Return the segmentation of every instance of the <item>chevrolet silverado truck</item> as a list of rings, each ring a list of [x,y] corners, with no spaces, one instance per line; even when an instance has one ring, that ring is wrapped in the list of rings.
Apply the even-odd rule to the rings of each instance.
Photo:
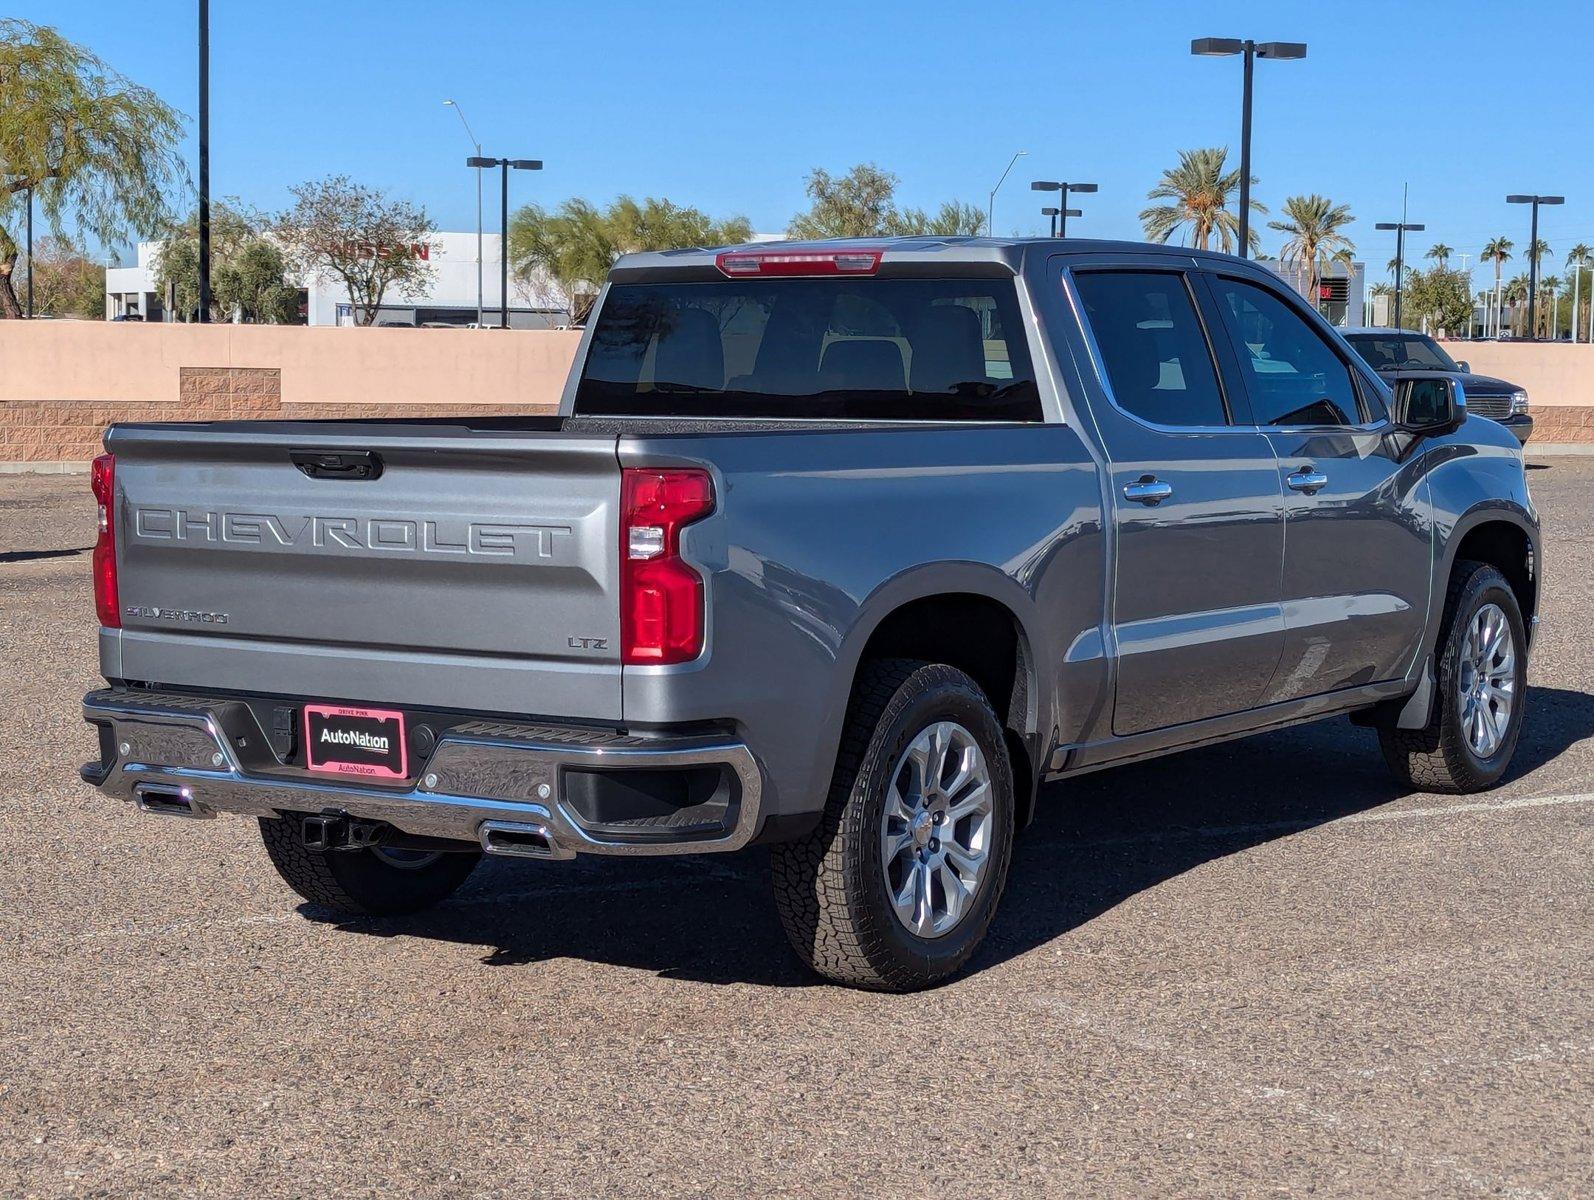
[[[1042,782],[1343,713],[1372,728],[1397,779],[1423,791],[1477,792],[1506,772],[1524,721],[1526,666],[1542,578],[1540,531],[1516,440],[1497,423],[1468,416],[1462,385],[1438,371],[1381,379],[1273,273],[1236,258],[1169,247],[1092,241],[910,238],[644,253],[620,258],[585,329],[557,416],[115,425],[92,472],[101,532],[92,559],[104,688],[83,702],[100,746],[83,779],[153,815],[258,817],[267,855],[290,886],[316,906],[379,917],[442,902],[487,854],[537,859],[726,852],[767,844],[778,914],[798,954],[831,980],[874,989],[921,989],[959,971],[987,933]]]

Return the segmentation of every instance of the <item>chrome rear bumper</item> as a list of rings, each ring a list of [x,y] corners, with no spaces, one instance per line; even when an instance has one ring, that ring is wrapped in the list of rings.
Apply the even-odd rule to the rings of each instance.
[[[585,729],[535,726],[484,720],[466,722],[442,733],[413,786],[382,787],[304,773],[264,773],[245,760],[261,753],[259,729],[245,704],[229,699],[113,688],[91,693],[83,700],[83,718],[102,729],[102,760],[83,767],[82,777],[110,796],[136,803],[143,811],[173,812],[149,802],[152,795],[181,797],[182,815],[204,817],[222,813],[272,817],[287,813],[333,813],[385,823],[407,834],[491,845],[484,823],[543,828],[554,851],[541,857],[566,858],[575,853],[662,855],[737,850],[759,831],[762,777],[754,756],[744,744],[712,737],[646,738]],[[734,772],[738,790],[724,829],[707,836],[669,840],[662,829],[639,829],[635,835],[588,831],[563,800],[564,771],[568,768],[592,770],[661,769],[718,766]]]

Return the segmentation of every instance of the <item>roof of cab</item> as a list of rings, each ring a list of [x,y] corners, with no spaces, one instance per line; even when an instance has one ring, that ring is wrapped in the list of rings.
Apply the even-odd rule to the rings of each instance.
[[[1038,248],[1069,253],[1116,253],[1243,262],[1234,256],[1184,247],[1141,242],[1073,238],[949,236],[925,235],[901,237],[880,237],[766,241],[731,246],[638,252],[621,256],[614,265],[610,278],[640,279],[657,274],[714,267],[717,255],[728,252],[755,253],[866,249],[883,251],[882,265],[953,263],[1003,266],[1016,274],[1027,251]]]

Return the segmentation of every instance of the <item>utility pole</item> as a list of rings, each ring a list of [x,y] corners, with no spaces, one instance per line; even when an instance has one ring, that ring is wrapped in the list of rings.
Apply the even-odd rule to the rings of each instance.
[[[199,41],[198,58],[199,113],[198,118],[198,257],[198,322],[207,324],[210,318],[211,282],[210,174],[209,153],[209,0],[198,0]]]
[[[1513,194],[1506,197],[1507,204],[1531,204],[1531,230],[1528,251],[1530,269],[1529,280],[1527,338],[1536,340],[1536,300],[1539,271],[1539,261],[1537,252],[1539,209],[1541,205],[1564,205],[1564,196],[1532,195]]]
[[[33,229],[33,214],[34,200],[33,189],[30,185],[27,190],[27,208],[25,232],[27,267],[28,272],[26,287],[26,316],[31,319],[34,315],[34,280]]]

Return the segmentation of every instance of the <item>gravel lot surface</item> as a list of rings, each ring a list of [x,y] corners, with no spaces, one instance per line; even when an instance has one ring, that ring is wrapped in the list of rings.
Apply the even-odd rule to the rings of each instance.
[[[1530,476],[1548,528],[1549,579],[1525,736],[1506,784],[1478,798],[1400,794],[1384,771],[1371,733],[1337,720],[1095,775],[1052,790],[1025,840],[992,937],[967,976],[931,994],[892,998],[826,987],[803,973],[783,943],[758,855],[658,862],[486,863],[448,905],[415,919],[342,923],[294,898],[270,868],[250,821],[160,821],[98,796],[75,776],[92,749],[78,699],[97,683],[87,568],[93,514],[85,477],[0,477],[0,749],[14,776],[0,829],[0,1196],[1214,1195],[1590,1196],[1594,1177],[1594,460],[1556,459]]]

